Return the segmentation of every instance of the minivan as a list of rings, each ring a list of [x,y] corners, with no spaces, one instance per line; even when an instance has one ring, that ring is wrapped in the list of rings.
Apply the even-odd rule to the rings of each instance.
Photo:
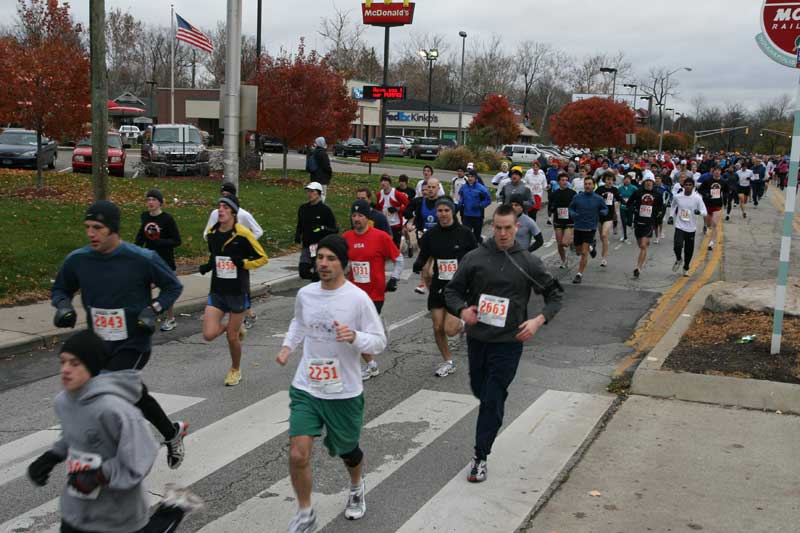
[[[538,159],[542,155],[533,145],[518,145],[503,145],[502,150],[503,154],[515,164],[531,164],[533,161]]]

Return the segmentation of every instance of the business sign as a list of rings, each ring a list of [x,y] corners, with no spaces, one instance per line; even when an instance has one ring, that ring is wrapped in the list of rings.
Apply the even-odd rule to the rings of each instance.
[[[762,8],[761,19],[762,32],[756,36],[756,42],[764,53],[769,57],[780,64],[789,67],[796,68],[800,67],[800,1],[782,0],[765,0]]]
[[[363,86],[363,99],[386,100],[406,100],[406,87],[400,86]]]
[[[387,120],[399,122],[414,122],[427,123],[428,119],[427,113],[411,113],[400,111],[394,113],[390,112],[386,114]],[[437,115],[432,113],[430,116],[432,123],[438,123],[439,120]]]
[[[401,2],[393,2],[390,0],[379,1],[367,0],[362,6],[363,23],[367,25],[382,26],[400,26],[412,23],[414,11],[415,3],[405,0]]]

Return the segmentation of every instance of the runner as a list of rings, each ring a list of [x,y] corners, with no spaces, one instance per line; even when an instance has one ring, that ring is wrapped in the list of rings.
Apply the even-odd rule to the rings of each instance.
[[[421,273],[429,261],[431,261],[432,277],[427,305],[432,320],[435,342],[444,360],[435,372],[437,377],[445,377],[456,370],[448,344],[448,336],[454,336],[461,328],[460,320],[446,311],[444,299],[445,288],[454,275],[466,253],[478,247],[472,230],[456,222],[454,217],[455,207],[452,201],[447,197],[441,197],[436,203],[438,224],[423,235],[420,245],[420,253],[412,268],[415,273]]]
[[[364,454],[358,444],[364,419],[364,405],[363,386],[359,377],[359,353],[367,352],[377,354],[384,350],[387,343],[382,322],[367,294],[346,280],[344,272],[348,262],[348,245],[344,238],[337,235],[329,235],[318,244],[317,267],[321,281],[302,287],[296,297],[294,315],[276,361],[283,367],[299,344],[303,342],[303,354],[294,376],[290,390],[289,438],[290,442],[289,465],[292,483],[298,501],[298,510],[289,525],[288,533],[310,533],[316,529],[316,517],[312,505],[312,474],[310,462],[314,438],[320,436],[324,427],[326,435],[323,442],[331,456],[340,456],[350,476],[350,492],[344,515],[347,520],[361,519],[366,512],[365,489],[362,468]],[[367,215],[360,215],[366,228]],[[378,236],[383,234],[378,231],[370,231]]]
[[[473,393],[480,401],[477,424],[475,449],[468,473],[468,482],[483,482],[487,475],[487,458],[503,421],[504,406],[508,388],[513,380],[523,351],[523,343],[533,338],[541,326],[551,321],[561,306],[560,285],[546,270],[541,260],[533,254],[526,253],[515,241],[516,217],[511,206],[502,205],[498,207],[493,216],[493,236],[465,257],[454,277],[445,289],[446,310],[465,321],[467,328],[470,385]],[[528,320],[527,311],[531,290],[544,296],[545,305],[541,313]]]
[[[686,179],[683,186],[684,190],[682,194],[676,195],[673,199],[672,211],[675,221],[674,251],[676,260],[673,266],[673,272],[677,272],[681,264],[681,257],[683,252],[683,276],[688,277],[691,261],[694,252],[696,229],[696,215],[706,217],[708,213],[700,195],[694,191],[694,180]]]
[[[433,176],[433,168],[429,165],[425,165],[423,168],[423,179],[417,182],[416,187],[416,192],[415,196],[423,196],[424,187]],[[441,184],[437,178],[437,183],[439,183],[438,188],[436,192],[436,196],[439,197],[443,196],[446,194]]]
[[[459,190],[459,200],[456,201],[457,210],[461,215],[462,223],[473,232],[477,243],[481,243],[483,239],[482,234],[484,209],[491,204],[491,194],[485,186],[477,182],[477,174],[474,170],[470,170],[467,176],[467,182]]]
[[[435,205],[440,185],[437,178],[431,178],[428,182],[423,190],[423,195],[415,197],[414,201],[410,204],[405,213],[407,221],[405,227],[409,233],[414,232],[415,234],[417,243],[419,243],[424,232],[434,227],[437,223],[436,209]],[[426,289],[424,281],[420,278],[420,282],[414,291],[420,294],[425,294]],[[409,250],[409,258],[412,254]]]
[[[200,508],[203,502],[188,490],[167,485],[164,499],[148,520],[148,503],[142,483],[157,457],[159,446],[153,437],[149,426],[134,405],[141,396],[143,386],[138,372],[101,373],[108,356],[104,341],[88,329],[72,335],[62,346],[60,355],[62,391],[54,399],[54,408],[62,426],[61,436],[50,449],[28,466],[28,477],[37,486],[46,486],[53,467],[67,460],[67,480],[60,498],[61,533],[83,533],[89,531],[99,531],[165,533],[174,531],[185,515]],[[111,420],[120,422],[116,424],[103,423]]]
[[[615,175],[611,170],[602,175],[604,184],[597,188],[595,192],[603,199],[608,211],[608,213],[600,218],[600,233],[602,248],[602,257],[600,267],[606,267],[609,250],[609,240],[611,231],[616,219],[617,207],[621,205],[622,198],[618,189],[614,186],[615,180]]]
[[[524,201],[521,195],[512,195],[510,204],[516,215],[518,228],[515,239],[520,246],[531,253],[543,246],[544,242],[543,236],[541,230],[535,221],[524,213]]]
[[[751,181],[753,178],[753,172],[748,167],[737,162],[736,167],[736,173],[738,177],[738,185],[737,189],[739,204],[743,218],[747,217],[745,210],[745,206],[751,193]]]
[[[391,228],[393,240],[398,249],[401,247],[403,222],[403,215],[409,203],[408,197],[403,193],[392,187],[391,177],[387,174],[382,174],[380,182],[381,188],[377,195],[377,209],[383,212]]]
[[[370,206],[370,210],[368,215],[370,223],[373,226],[377,229],[386,233],[389,237],[394,238],[393,232],[388,219],[382,212],[376,209],[372,201],[372,193],[368,187],[362,187],[357,189],[356,194],[356,200],[361,200],[367,202]]]
[[[397,191],[404,193],[408,198],[410,206],[416,196],[416,190],[408,186],[409,179],[407,175],[401,174],[398,178],[398,182]],[[405,244],[409,258],[413,257],[413,250],[411,238],[411,234],[407,229],[405,224],[401,226],[403,241]],[[408,210],[408,205],[404,213]]]
[[[491,182],[499,192],[505,184],[506,180],[510,181],[509,174],[509,166],[508,162],[504,161],[501,164],[500,172],[499,172],[492,178]]]
[[[633,178],[635,178],[635,172],[628,172],[623,179],[623,184],[619,189],[620,196],[621,200],[620,205],[620,218],[622,219],[623,235],[621,242],[628,242],[628,228],[632,227],[633,221],[633,211],[628,206],[628,202],[630,198],[637,189],[637,186],[633,184]]]
[[[759,158],[753,158],[752,163],[751,171],[753,175],[751,179],[752,185],[752,193],[754,210],[758,206],[760,200],[764,194],[767,176],[767,168]]]
[[[174,249],[181,245],[180,233],[173,217],[161,209],[164,201],[162,193],[157,189],[151,189],[146,194],[146,205],[148,210],[142,213],[140,217],[140,227],[135,239],[135,244],[156,252],[172,270],[176,272]],[[166,310],[167,319],[161,325],[160,330],[166,332],[173,330],[176,326],[173,305]]]
[[[594,242],[599,220],[608,215],[609,211],[604,199],[594,192],[594,179],[587,176],[584,180],[584,190],[573,197],[569,207],[569,214],[574,223],[574,236],[576,252],[580,257],[578,271],[573,280],[573,284],[581,284],[583,275],[588,262],[590,252],[589,248]],[[594,258],[596,253],[593,249],[591,254]]]
[[[559,175],[559,188],[553,193],[551,202],[548,207],[550,213],[553,218],[553,224],[558,253],[561,260],[560,269],[568,269],[568,261],[566,253],[566,249],[572,245],[573,241],[574,223],[569,213],[569,207],[574,197],[577,193],[569,187],[569,181],[567,173]]]
[[[726,168],[722,179],[727,185],[727,195],[723,197],[723,204],[725,205],[726,213],[725,220],[729,221],[734,202],[738,203],[738,186],[739,178],[733,165],[728,165]]]
[[[385,292],[396,292],[398,280],[403,270],[403,257],[390,237],[386,233],[369,226],[369,215],[371,208],[368,202],[362,199],[353,203],[351,209],[351,221],[353,229],[344,233],[343,236],[349,248],[348,256],[351,264],[349,280],[367,293],[380,315],[385,299]],[[362,379],[367,380],[378,375],[380,371],[372,353],[364,352],[362,356],[366,364],[362,371]],[[385,261],[394,261],[394,268],[387,283],[385,277]],[[435,188],[430,182],[427,187],[435,192]]]
[[[459,199],[460,199],[459,194],[460,189],[467,183],[467,179],[465,174],[466,170],[462,167],[457,168],[457,175],[451,179],[451,192],[450,196],[455,204],[458,205]]]
[[[237,223],[240,224],[251,232],[256,240],[260,239],[264,232],[262,228],[251,214],[243,208],[240,207],[237,213]],[[257,317],[250,307],[250,301],[249,296],[250,288],[248,284],[247,290],[248,294],[246,313],[244,323],[246,329],[250,329],[254,324],[257,319]],[[203,235],[204,240],[208,240],[209,231],[218,221],[219,209],[214,209],[210,214]],[[227,182],[223,182],[221,189],[221,196],[237,196],[236,187],[233,183]],[[324,192],[326,187],[323,184],[321,196],[323,203],[325,198]]]
[[[268,258],[261,246],[250,231],[238,222],[237,215],[240,206],[235,195],[219,197],[218,204],[218,221],[208,232],[208,247],[210,254],[208,262],[200,267],[199,271],[203,275],[212,270],[212,275],[207,304],[204,311],[202,331],[204,339],[209,342],[226,333],[231,361],[231,366],[224,381],[225,386],[237,386],[242,378],[241,369],[242,343],[247,333],[243,323],[245,310],[250,307],[249,292],[250,271],[267,264]],[[227,323],[222,323],[226,312],[229,316]]]
[[[57,309],[53,324],[60,328],[74,328],[78,316],[72,305],[72,299],[79,290],[87,319],[87,326],[105,341],[109,356],[102,368],[110,372],[143,369],[151,357],[151,337],[154,332],[156,316],[163,310],[172,306],[182,292],[182,285],[173,272],[155,252],[142,249],[120,239],[120,210],[110,201],[97,201],[85,211],[84,226],[89,244],[69,254],[60,268],[51,290],[51,303]],[[144,416],[162,434],[167,450],[167,461],[170,468],[175,469],[182,463],[185,453],[183,440],[188,424],[182,421],[172,423],[143,383],[141,395],[135,403]],[[154,300],[150,292],[153,284],[160,290],[158,295]]]
[[[707,214],[705,218],[705,224],[711,231],[711,238],[708,246],[708,250],[712,250],[715,244],[715,239],[719,239],[719,227],[721,224],[722,209],[724,200],[729,194],[727,183],[721,179],[721,170],[719,166],[715,166],[711,172],[711,178],[706,180],[701,184],[699,192],[704,202],[706,208]]]
[[[639,249],[637,265],[633,272],[635,278],[639,277],[646,261],[649,244],[654,232],[655,222],[654,216],[663,206],[662,196],[654,191],[654,177],[643,177],[642,188],[637,190],[627,202],[634,215],[634,233]]]
[[[534,160],[530,168],[526,173],[524,180],[532,192],[532,197],[533,203],[527,214],[536,222],[538,212],[541,208],[543,202],[543,198],[547,184],[547,179],[545,173],[541,170],[539,161]]]
[[[664,239],[665,236],[663,230],[663,220],[669,205],[672,194],[669,186],[663,183],[663,178],[661,175],[657,175],[655,179],[655,184],[654,189],[657,194],[661,195],[662,203],[662,208],[655,215],[655,238],[654,240],[655,244],[659,244],[660,239]]]
[[[522,195],[524,199],[526,212],[532,208],[533,204],[533,197],[530,189],[522,179],[522,171],[517,167],[513,167],[510,173],[511,181],[505,185],[503,189],[498,194],[498,199],[502,201],[502,203],[506,205],[510,204],[511,195],[518,194]]]
[[[338,233],[338,226],[333,212],[329,206],[323,202],[321,196],[323,188],[318,182],[311,182],[305,186],[308,202],[300,205],[298,209],[297,220],[294,242],[302,245],[298,269],[300,278],[312,281],[320,281],[316,270],[316,252],[319,241],[328,234]]]

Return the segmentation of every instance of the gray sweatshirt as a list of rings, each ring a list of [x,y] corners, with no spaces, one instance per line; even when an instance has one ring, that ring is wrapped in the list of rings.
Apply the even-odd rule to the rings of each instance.
[[[142,395],[142,382],[138,371],[126,370],[95,376],[76,392],[61,392],[55,399],[55,411],[61,422],[62,430],[61,438],[54,444],[52,452],[68,461],[68,469],[88,469],[100,467],[108,483],[96,493],[83,495],[66,486],[62,494],[60,504],[62,519],[75,529],[113,533],[130,533],[143,528],[149,520],[148,506],[142,482],[150,470],[157,456],[159,446],[153,436],[150,427],[134,404]]]
[[[475,305],[482,307],[481,301],[496,305],[495,310],[505,311],[506,317],[502,326],[492,325],[479,320],[477,324],[467,328],[467,336],[488,343],[501,343],[518,342],[515,338],[519,331],[519,325],[528,319],[527,308],[532,289],[537,294],[543,295],[545,303],[542,313],[548,323],[561,308],[560,286],[547,271],[539,257],[529,253],[516,243],[506,252],[497,248],[494,238],[485,240],[479,248],[468,253],[463,259],[455,275],[445,289],[445,301],[448,311],[458,317],[464,307]],[[503,310],[503,299],[509,300]],[[491,297],[482,299],[482,294]]]

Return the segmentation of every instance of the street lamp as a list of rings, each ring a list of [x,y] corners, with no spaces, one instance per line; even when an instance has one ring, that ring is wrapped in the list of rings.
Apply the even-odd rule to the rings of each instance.
[[[676,128],[676,132],[680,132],[680,122],[685,115],[682,113],[676,111],[674,114],[678,117],[675,128]]]
[[[613,73],[612,96],[612,101],[616,100],[615,99],[615,92],[616,80],[618,69],[609,67],[602,67],[601,69],[600,67],[600,72],[605,73]]]
[[[663,102],[661,102],[660,107],[665,107],[668,94],[669,86],[669,78],[674,74],[682,70],[689,72],[693,71],[691,67],[681,67],[668,73],[666,76],[664,87],[666,88],[666,93],[665,91]],[[661,152],[663,144],[663,126],[664,128],[663,112],[661,112],[661,124],[659,136],[659,153]]]
[[[459,35],[462,39],[462,56],[461,61],[460,84],[460,90],[461,90],[459,106],[458,129],[458,137],[457,141],[459,145],[464,145],[464,140],[462,130],[462,121],[464,98],[465,91],[464,82],[465,47],[465,41],[468,34],[464,31],[460,31]]]
[[[628,88],[630,88],[634,90],[633,101],[633,109],[635,113],[636,111],[636,107],[637,93],[638,85],[634,84],[623,84],[623,87]]]
[[[419,53],[420,57],[429,62],[429,80],[428,103],[428,111],[427,122],[426,137],[430,137],[431,114],[432,112],[431,106],[432,100],[432,82],[433,64],[438,58],[439,53],[437,49],[432,49],[428,50],[420,50]]]
[[[651,96],[643,96],[639,98],[648,101],[648,127],[652,129],[652,111],[653,97]]]

